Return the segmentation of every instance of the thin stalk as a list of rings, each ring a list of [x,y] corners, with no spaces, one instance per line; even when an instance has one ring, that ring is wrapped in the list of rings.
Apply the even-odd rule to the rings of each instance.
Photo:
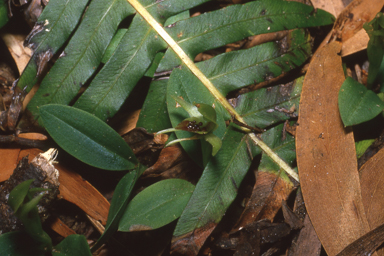
[[[137,0],[127,0],[136,10],[148,23],[163,39],[171,48],[178,56],[182,61],[190,70],[204,85],[210,92],[236,120],[246,124],[243,119],[229,103],[225,97],[217,90],[211,82],[197,67],[194,63],[182,49],[154,18],[151,15]],[[248,128],[242,127],[241,128],[243,131],[248,133],[251,139],[270,157],[285,171],[293,178],[297,181],[299,181],[299,178],[296,172],[287,164],[275,153],[262,141],[255,136]]]

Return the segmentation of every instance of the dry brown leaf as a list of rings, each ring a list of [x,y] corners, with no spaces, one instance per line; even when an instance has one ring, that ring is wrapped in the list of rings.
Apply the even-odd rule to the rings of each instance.
[[[20,74],[21,74],[25,67],[28,63],[32,55],[32,51],[28,47],[24,47],[23,44],[26,37],[25,35],[23,35],[3,34],[5,35],[0,35],[7,46],[16,64]]]
[[[372,255],[372,254],[379,246],[383,244],[384,240],[384,225],[380,225],[382,226],[379,226],[375,229],[369,232],[348,246],[340,253],[336,256],[361,256]]]
[[[292,184],[288,183],[283,179],[276,175],[275,174],[261,171],[256,172],[256,183],[253,190],[251,197],[248,202],[238,222],[233,229],[232,232],[235,232],[239,230],[253,222],[263,219],[273,220],[276,214],[282,206],[282,200],[286,200],[294,188]]]
[[[60,186],[59,188],[60,192],[59,196],[68,201],[76,205],[80,208],[86,213],[91,216],[95,219],[100,221],[104,225],[106,225],[108,214],[110,204],[101,193],[85,180],[78,174],[67,169],[60,165],[54,166],[59,170],[60,174],[59,178]]]
[[[64,237],[66,237],[73,234],[76,234],[76,232],[70,228],[63,222],[58,218],[56,217],[54,220],[49,223],[50,228],[60,235]]]
[[[304,226],[300,231],[297,241],[294,243],[292,243],[292,246],[289,251],[288,256],[303,256],[307,255],[314,256],[319,256],[321,252],[321,244],[318,238],[310,220],[308,216],[309,215],[306,215],[304,221]]]
[[[311,0],[311,2],[315,8],[323,9],[324,10],[332,14],[336,17],[337,17],[352,0]]]
[[[366,218],[362,201],[357,165],[353,134],[351,129],[345,129],[340,117],[338,107],[338,91],[344,80],[341,58],[338,54],[341,48],[341,44],[335,41],[319,49],[312,58],[307,74],[304,81],[300,104],[299,117],[296,138],[297,159],[301,186],[304,199],[309,216],[320,240],[329,256],[336,255],[351,243],[369,231],[369,226]]]
[[[362,192],[362,196],[364,207],[367,217],[370,228],[373,229],[384,223],[384,174],[383,170],[384,162],[384,147],[360,168],[360,181]],[[378,255],[384,255],[384,248],[378,251]]]
[[[14,149],[6,148],[4,149],[0,149],[0,164],[1,168],[0,175],[0,182],[2,182],[8,179],[11,175],[16,167],[17,166],[20,149]]]
[[[333,30],[328,35],[322,44],[322,46],[330,40],[335,38],[344,43],[340,52],[343,57],[361,50],[366,49],[369,40],[368,36],[363,28],[363,24],[372,20],[375,16],[382,8],[384,4],[384,0],[354,0],[339,13],[336,12],[340,10],[338,7],[334,14],[337,18],[334,24]],[[335,0],[326,1],[330,6]],[[323,8],[316,4],[315,7],[319,8]]]

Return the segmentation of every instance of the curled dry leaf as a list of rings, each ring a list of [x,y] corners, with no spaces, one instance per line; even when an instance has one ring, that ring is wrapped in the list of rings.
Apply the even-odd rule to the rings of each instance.
[[[338,54],[342,45],[338,42],[333,42],[318,50],[313,57],[304,81],[299,110],[299,117],[296,138],[297,161],[302,191],[308,213],[315,229],[328,255],[336,255],[348,245],[370,230],[362,202],[353,134],[351,130],[344,128],[338,109],[338,92],[345,78],[342,67],[341,58]]]
[[[346,56],[361,50],[366,49],[369,39],[368,35],[362,28],[364,23],[372,20],[375,16],[380,11],[384,4],[383,0],[365,0],[343,1],[332,1],[332,2],[320,0],[315,0],[314,6],[318,8],[323,8],[324,2],[328,2],[327,6],[329,7],[333,5],[334,10],[328,10],[337,17],[333,30],[329,34],[323,42],[323,46],[331,38],[338,38],[343,44],[341,51],[341,56]],[[348,6],[345,7],[345,3],[349,3]]]

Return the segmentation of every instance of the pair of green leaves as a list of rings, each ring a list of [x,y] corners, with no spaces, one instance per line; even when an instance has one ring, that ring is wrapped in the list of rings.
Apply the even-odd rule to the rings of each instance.
[[[365,122],[372,119],[384,110],[384,102],[372,91],[368,89],[363,85],[349,77],[348,77],[340,88],[339,97],[339,109],[342,120],[345,126],[350,126]],[[383,61],[384,53],[384,17],[382,13],[378,13],[375,19],[368,23],[364,24],[364,28],[367,32],[370,38],[367,49],[368,59],[370,63],[368,76],[367,87],[370,88],[376,84],[383,85],[384,69]]]

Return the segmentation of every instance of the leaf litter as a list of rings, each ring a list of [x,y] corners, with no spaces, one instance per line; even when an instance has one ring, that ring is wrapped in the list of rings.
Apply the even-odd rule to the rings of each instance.
[[[284,245],[283,241],[290,241],[291,237],[287,240],[286,236],[291,233],[291,229],[295,226],[289,219],[295,219],[296,215],[289,211],[283,203],[283,211],[287,214],[284,216],[291,216],[285,218],[290,225],[279,223],[280,218],[276,215],[281,206],[281,202],[280,199],[289,199],[290,192],[294,190],[295,187],[289,179],[279,168],[275,166],[271,169],[273,162],[264,158],[266,158],[263,154],[262,161],[256,173],[256,182],[255,189],[260,189],[259,184],[263,183],[264,179],[271,181],[265,184],[271,184],[267,190],[271,191],[275,188],[275,192],[266,192],[265,195],[271,193],[273,200],[270,196],[266,199],[264,205],[271,208],[270,210],[261,210],[262,215],[258,215],[257,219],[251,218],[248,222],[248,227],[240,230],[241,235],[235,237],[231,237],[224,244],[224,240],[217,236],[221,227],[216,228],[216,224],[212,222],[209,222],[200,229],[196,229],[194,235],[195,243],[197,247],[191,247],[192,251],[192,255],[196,255],[199,250],[202,254],[207,254],[211,251],[217,253],[218,248],[216,248],[208,241],[206,245],[202,246],[213,229],[218,230],[212,233],[217,247],[225,248],[228,250],[220,250],[221,253],[235,252],[235,255],[247,255],[251,251],[257,255],[261,252],[261,248],[267,251],[266,253],[269,255],[278,253],[283,248],[287,248],[288,245]],[[135,130],[131,135],[134,141],[130,140],[130,144],[139,159],[138,152],[152,164],[155,163],[155,164],[144,173],[147,178],[155,179],[160,177],[165,178],[169,178],[182,177],[188,180],[193,180],[196,184],[197,179],[183,173],[188,164],[192,162],[179,146],[166,148],[161,150],[162,145],[164,145],[165,141],[160,142],[154,140],[153,136],[149,134],[143,136],[138,134],[143,132]],[[296,102],[298,98],[290,99],[288,96],[287,103],[288,105],[280,102],[276,104],[283,104],[282,107],[279,106],[271,108],[273,112],[280,113],[281,117],[275,120],[276,123],[280,122],[286,119],[294,118],[297,112],[301,111],[302,107],[300,104],[300,111],[299,106]],[[305,232],[311,232],[312,241],[316,242],[316,237],[309,221],[308,216],[305,219],[301,218],[304,223],[304,225],[297,239],[303,244],[307,243]],[[289,255],[295,255],[295,253],[300,253],[297,255],[314,255],[318,254],[319,242],[317,246],[313,246],[313,254],[305,254],[309,251],[302,251],[298,252],[292,247]],[[278,141],[289,144],[290,136],[282,135],[286,130],[279,126]],[[327,136],[335,131],[328,133],[320,132],[317,138],[321,140],[328,139]],[[255,152],[249,149],[255,146],[247,144],[247,149],[250,153],[251,158],[256,157]],[[332,256],[332,249],[328,249],[327,240],[321,239],[326,250]],[[235,180],[231,180],[232,186],[237,189],[240,187],[239,182]],[[361,210],[361,199],[354,200],[357,209]],[[191,173],[200,167],[189,164],[189,168]],[[281,191],[279,183],[283,183],[283,186],[288,186],[285,193]],[[305,200],[311,202],[310,196],[306,191],[303,196]],[[250,234],[254,235],[260,240],[250,240]],[[300,116],[299,119],[298,137],[302,136],[300,129]],[[315,224],[315,230],[319,233],[322,228]],[[266,218],[270,221],[257,221],[258,218]],[[191,244],[182,244],[183,248],[181,249],[186,249]],[[343,244],[343,248],[351,242],[350,239]],[[375,166],[369,162],[368,162],[365,166]],[[264,175],[271,176],[270,178],[262,178]],[[292,160],[284,159],[289,162],[294,161],[294,155]],[[356,184],[356,178],[353,178],[353,184]],[[189,243],[188,239],[179,242],[184,242]],[[88,204],[87,208],[92,208],[94,207]],[[261,93],[260,99],[263,99],[263,93]],[[320,113],[317,108],[315,113],[319,114]],[[300,160],[298,160],[299,164],[299,174],[300,172]],[[84,192],[77,192],[77,195],[80,195]],[[365,215],[363,213],[359,213],[360,217]],[[371,247],[371,253],[375,248],[376,247]],[[156,163],[156,159],[160,153],[160,156]],[[335,215],[335,219],[340,218],[339,216]],[[271,88],[273,90],[278,87],[275,86]],[[368,221],[370,219],[369,214],[367,214]],[[148,125],[151,126],[155,126],[155,123]],[[375,246],[379,245],[380,241],[378,241]],[[275,219],[275,223],[269,223]],[[247,226],[245,223],[239,226]],[[326,74],[332,73],[327,70]],[[108,207],[107,206],[103,206],[104,210]],[[369,229],[363,232],[362,234],[369,231]],[[266,126],[272,125],[269,122]],[[309,216],[313,215],[313,213],[309,213]],[[308,226],[309,231],[305,231]],[[269,244],[266,249],[265,244]],[[355,189],[356,185],[351,186]],[[252,205],[251,200],[248,204]],[[351,159],[354,159],[351,153]],[[93,189],[88,188],[90,192]],[[322,215],[323,209],[320,209]],[[323,225],[326,222],[324,222],[319,225]],[[365,253],[365,251],[360,251],[361,253]],[[152,131],[160,130],[159,128]],[[345,255],[353,255],[351,254],[342,254]],[[168,163],[167,159],[171,159]],[[305,186],[302,182],[301,186]],[[259,230],[263,230],[261,234]],[[361,235],[357,235],[356,239]],[[363,184],[360,185],[363,189]],[[360,15],[358,12],[356,16]],[[339,179],[343,182],[345,180]],[[302,237],[300,235],[303,231]],[[274,236],[271,234],[278,234]],[[286,140],[288,137],[288,143]],[[357,173],[357,167],[355,169]],[[103,222],[105,225],[105,219]],[[262,244],[264,247],[260,247]],[[222,236],[224,239],[225,235]],[[242,102],[247,102],[243,100]],[[176,241],[174,237],[174,242]],[[239,96],[243,97],[244,95]]]

